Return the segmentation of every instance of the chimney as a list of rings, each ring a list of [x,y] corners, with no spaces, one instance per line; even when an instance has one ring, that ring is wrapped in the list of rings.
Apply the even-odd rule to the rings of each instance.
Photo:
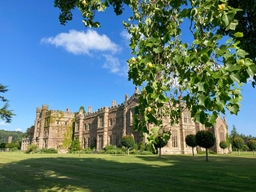
[[[88,113],[92,113],[92,107],[90,105],[88,108]]]
[[[114,100],[112,100],[112,107],[115,107],[116,105],[116,101]]]

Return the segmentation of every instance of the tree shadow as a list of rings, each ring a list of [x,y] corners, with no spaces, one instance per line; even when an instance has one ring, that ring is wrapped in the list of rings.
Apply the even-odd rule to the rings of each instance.
[[[208,163],[204,162],[204,156],[193,157],[185,156],[165,156],[161,159],[154,156],[118,156],[118,157],[99,155],[94,155],[95,157],[85,155],[81,155],[81,158],[68,156],[44,157],[27,159],[15,162],[0,165],[0,190],[7,191],[94,191],[114,192],[119,191],[197,191],[256,191],[255,175],[256,169],[254,165],[256,159],[240,158],[211,157]]]

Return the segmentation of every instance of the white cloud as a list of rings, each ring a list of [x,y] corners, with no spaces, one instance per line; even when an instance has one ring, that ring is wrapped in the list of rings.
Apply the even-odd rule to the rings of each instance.
[[[111,73],[112,73],[123,76],[127,76],[127,66],[123,65],[121,65],[119,60],[118,58],[108,54],[103,54],[103,56],[104,56],[106,60],[103,66],[103,68],[109,69]]]
[[[1,120],[0,125],[6,125],[6,124],[3,120],[2,122]]]
[[[124,30],[119,34],[128,42],[129,42],[131,38],[131,35],[126,31],[128,30]]]
[[[19,131],[22,132],[22,129],[21,128],[17,128],[16,130],[15,128],[15,131]]]
[[[113,53],[113,54],[120,50],[121,48],[113,42],[105,35],[101,35],[96,32],[97,31],[91,30],[87,30],[86,32],[82,31],[71,30],[67,33],[61,33],[57,35],[54,37],[45,38],[41,39],[42,44],[43,43],[47,43],[55,45],[57,47],[63,47],[66,51],[77,55],[80,54],[85,54],[90,55],[91,50],[92,51],[109,51]]]

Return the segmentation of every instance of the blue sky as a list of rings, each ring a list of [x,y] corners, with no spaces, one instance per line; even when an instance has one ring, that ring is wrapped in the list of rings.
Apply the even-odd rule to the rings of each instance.
[[[50,109],[61,110],[68,108],[73,112],[78,111],[79,107],[84,105],[85,109],[92,105],[93,111],[105,106],[110,106],[112,100],[116,100],[118,104],[123,103],[125,94],[132,95],[135,87],[127,78],[127,66],[126,61],[130,58],[129,41],[129,37],[123,27],[122,22],[130,15],[127,11],[121,16],[116,17],[111,9],[103,13],[98,14],[96,18],[101,22],[101,28],[95,30],[84,27],[79,11],[75,11],[73,21],[68,22],[66,26],[61,25],[58,20],[59,9],[53,7],[53,1],[36,1],[29,0],[25,1],[0,1],[0,68],[1,72],[0,83],[8,86],[9,90],[4,96],[10,100],[10,107],[16,115],[13,119],[11,124],[6,124],[0,120],[0,129],[11,130],[19,130],[24,131],[29,127],[34,124],[36,107],[40,107],[43,104],[48,104]],[[238,116],[227,114],[227,119],[230,130],[234,124],[239,133],[250,134],[256,136],[256,130],[254,121],[256,117],[256,105],[254,101],[256,100],[256,90],[249,85],[245,85],[242,92],[244,96],[242,103],[241,111]],[[183,35],[186,41],[186,34]]]

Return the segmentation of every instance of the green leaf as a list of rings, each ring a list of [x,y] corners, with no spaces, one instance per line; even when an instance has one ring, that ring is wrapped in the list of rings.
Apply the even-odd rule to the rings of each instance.
[[[155,48],[152,50],[156,53],[161,53],[162,52],[162,48],[160,47],[156,47],[158,48]]]
[[[229,20],[226,12],[224,12],[222,16],[222,20],[226,27],[227,26],[229,25]]]
[[[243,37],[244,36],[242,32],[236,32],[234,35],[234,36],[240,38],[238,37]]]
[[[230,77],[234,83],[235,82],[240,83],[240,75],[237,73],[232,73],[230,76]]]
[[[231,103],[227,105],[227,109],[229,110],[231,114],[237,114],[239,111],[239,105],[237,104],[231,104]]]
[[[241,57],[246,57],[244,56],[248,55],[248,53],[242,49],[238,49],[236,53],[237,55]]]
[[[198,97],[199,105],[205,106],[205,103],[204,102],[206,98],[204,95],[201,95]]]

